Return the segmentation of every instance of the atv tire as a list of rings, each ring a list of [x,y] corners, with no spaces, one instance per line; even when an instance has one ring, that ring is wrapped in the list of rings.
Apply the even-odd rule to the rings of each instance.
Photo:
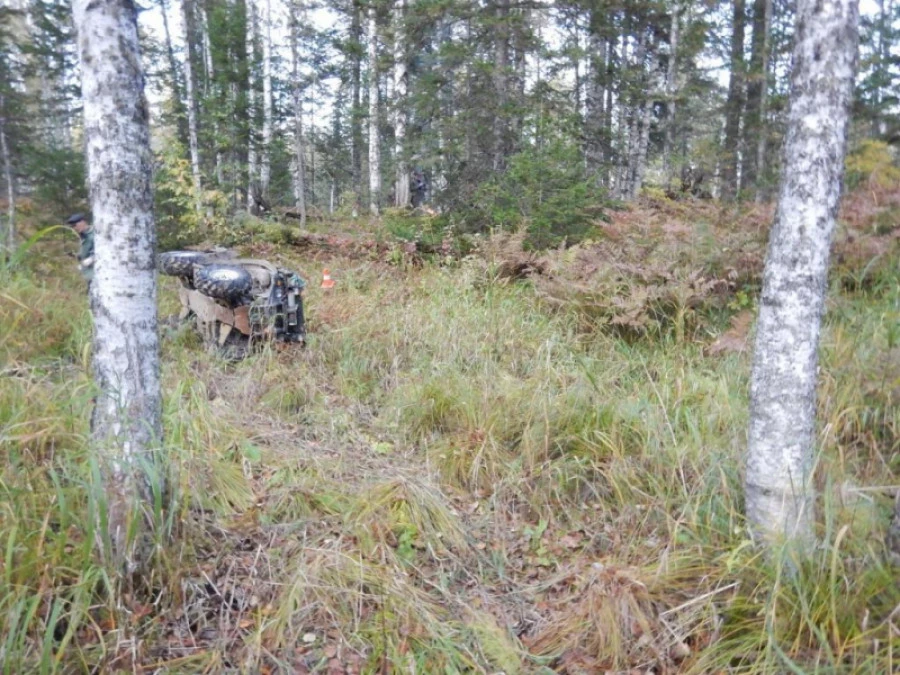
[[[195,268],[193,279],[194,287],[203,294],[213,298],[234,302],[238,301],[249,296],[253,282],[251,275],[245,268],[236,265],[210,264]]]
[[[194,265],[205,265],[208,261],[208,256],[204,253],[193,251],[171,251],[160,254],[158,260],[158,266],[161,272],[166,275],[182,277],[189,279],[193,278],[193,269]]]

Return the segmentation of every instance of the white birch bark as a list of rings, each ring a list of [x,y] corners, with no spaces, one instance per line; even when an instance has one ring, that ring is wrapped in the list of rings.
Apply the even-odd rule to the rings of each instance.
[[[495,4],[496,25],[493,37],[494,43],[493,47],[494,55],[493,73],[494,93],[496,97],[496,112],[493,122],[493,170],[499,173],[505,166],[508,128],[509,120],[506,109],[509,95],[508,89],[509,83],[508,73],[509,63],[509,36],[508,17],[509,13],[508,0],[498,0]]]
[[[814,516],[811,479],[815,442],[815,394],[819,337],[825,297],[830,247],[840,195],[851,100],[856,66],[858,7],[856,0],[798,0],[789,115],[778,207],[770,240],[764,276],[750,390],[750,420],[745,483],[747,517],[756,535],[768,543],[783,538],[805,544],[812,540]]]
[[[362,30],[362,8],[360,0],[352,0],[350,39],[354,47],[351,66],[351,104],[352,108],[351,119],[351,177],[353,188],[352,216],[355,220],[359,216],[362,199],[362,146],[363,142],[361,96],[361,68]]]
[[[16,248],[15,205],[15,187],[10,152],[6,135],[5,100],[0,94],[0,157],[3,163],[4,179],[7,190],[7,214],[6,245],[7,257],[11,257]]]
[[[178,77],[179,77],[179,70],[175,56],[168,21],[168,4],[166,0],[160,0],[160,12],[163,24],[166,55],[168,62],[173,93],[174,98],[180,103],[181,98],[181,94]]]
[[[671,14],[668,56],[665,85],[667,110],[664,143],[663,162],[667,190],[670,187],[674,176],[672,157],[675,139],[676,102],[677,84],[677,65],[680,13],[680,0],[672,3]]]
[[[189,147],[194,194],[195,209],[199,214],[202,209],[202,187],[199,155],[197,91],[193,70],[191,55],[192,36],[191,31],[193,26],[192,9],[188,0],[183,0],[182,9],[185,31],[185,50],[184,73],[186,96],[188,124]]]
[[[198,9],[199,10],[202,47],[206,78],[206,91],[207,96],[215,85],[215,72],[212,57],[211,44],[209,36],[209,28],[208,15],[201,2]],[[221,126],[216,117],[213,126],[213,130],[215,150],[215,172],[217,185],[221,187],[224,183],[224,158],[219,141]]]
[[[257,149],[255,125],[257,104],[256,100],[255,59],[254,43],[258,32],[258,18],[255,4],[251,0],[248,4],[250,15],[250,33],[246,42],[246,50],[248,66],[248,107],[249,113],[248,132],[248,175],[246,203],[250,212],[254,214],[256,205],[255,194],[257,187],[257,177],[260,173]]]
[[[394,110],[396,175],[395,180],[395,206],[399,208],[408,206],[410,202],[409,169],[406,163],[405,154],[407,78],[406,47],[404,24],[405,16],[405,0],[397,0],[394,12],[394,67],[393,72],[394,94],[393,100]],[[441,135],[440,141],[444,140]]]
[[[82,74],[84,124],[95,238],[95,259],[90,301],[94,320],[93,370],[98,392],[91,422],[91,441],[98,458],[106,499],[108,545],[100,548],[105,560],[119,570],[134,571],[140,567],[145,553],[128,534],[130,520],[140,518],[140,502],[150,498],[145,467],[152,464],[161,440],[161,409],[155,253],[155,227],[152,209],[151,177],[152,169],[147,108],[139,50],[136,7],[132,0],[74,0],[73,9]]]
[[[263,49],[263,120],[260,177],[260,190],[264,197],[268,197],[271,171],[270,153],[272,138],[273,113],[272,102],[272,79],[271,50],[272,46],[271,33],[272,16],[271,11],[271,0],[266,0],[264,20]]]
[[[380,164],[380,152],[378,122],[379,109],[378,90],[377,45],[378,38],[375,7],[370,7],[368,20],[369,26],[368,52],[369,68],[369,179],[370,211],[373,216],[379,216],[379,200],[381,189]]]
[[[293,189],[295,198],[295,206],[299,212],[300,218],[300,227],[304,228],[306,224],[305,163],[304,159],[303,108],[302,90],[300,81],[299,32],[299,23],[296,17],[292,21],[290,39],[291,45],[294,115],[294,156],[292,164]],[[305,10],[302,14],[305,19]]]
[[[640,132],[633,173],[632,184],[630,188],[631,198],[636,198],[639,194],[643,186],[643,182],[646,170],[647,158],[648,153],[653,101],[648,93],[648,98],[643,104],[640,118],[641,122]]]

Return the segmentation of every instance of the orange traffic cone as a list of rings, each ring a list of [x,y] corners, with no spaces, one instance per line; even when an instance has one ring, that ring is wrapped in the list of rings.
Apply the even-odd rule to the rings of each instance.
[[[329,269],[325,268],[323,271],[323,279],[321,284],[321,288],[325,289],[329,289],[334,287],[335,283],[331,278]]]

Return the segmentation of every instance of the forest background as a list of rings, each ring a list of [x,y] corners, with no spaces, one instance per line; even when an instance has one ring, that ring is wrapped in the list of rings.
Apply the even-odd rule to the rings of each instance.
[[[0,663],[10,673],[123,668],[148,672],[893,672],[900,646],[891,517],[898,472],[900,345],[898,276],[898,6],[889,0],[865,5],[846,185],[831,276],[818,408],[816,552],[791,575],[750,546],[742,514],[740,459],[746,437],[748,350],[785,131],[794,15],[791,2],[479,2],[315,3],[219,0],[154,3],[140,17],[155,156],[154,187],[161,250],[218,243],[301,270],[313,282],[327,265],[338,280],[333,294],[309,284],[310,345],[303,353],[268,350],[234,366],[203,350],[191,330],[167,324],[163,333],[164,425],[174,487],[170,503],[158,508],[161,538],[143,594],[114,605],[93,551],[88,444],[90,321],[66,232],[45,229],[88,205],[74,36],[68,2],[7,0],[0,9],[0,163],[5,230],[0,303],[0,442],[4,451]],[[176,312],[175,287],[163,280],[162,317]]]

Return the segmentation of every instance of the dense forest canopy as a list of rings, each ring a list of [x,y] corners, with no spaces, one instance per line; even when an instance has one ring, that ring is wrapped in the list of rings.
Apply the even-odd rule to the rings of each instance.
[[[211,228],[229,229],[232,214],[353,215],[394,206],[423,205],[441,214],[436,226],[465,232],[527,228],[534,246],[581,238],[609,201],[634,199],[643,190],[726,199],[761,200],[772,198],[780,167],[790,70],[793,5],[789,0],[716,2],[568,0],[560,2],[442,0],[354,1],[264,0],[153,0],[140,13],[142,52],[152,110],[157,216],[165,240],[205,237]],[[86,196],[75,41],[69,0],[7,0],[0,11],[0,116],[3,134],[3,195],[46,199],[63,211],[84,207]],[[860,69],[856,93],[854,139],[894,143],[900,138],[898,27],[900,6],[890,0],[864,3]]]

